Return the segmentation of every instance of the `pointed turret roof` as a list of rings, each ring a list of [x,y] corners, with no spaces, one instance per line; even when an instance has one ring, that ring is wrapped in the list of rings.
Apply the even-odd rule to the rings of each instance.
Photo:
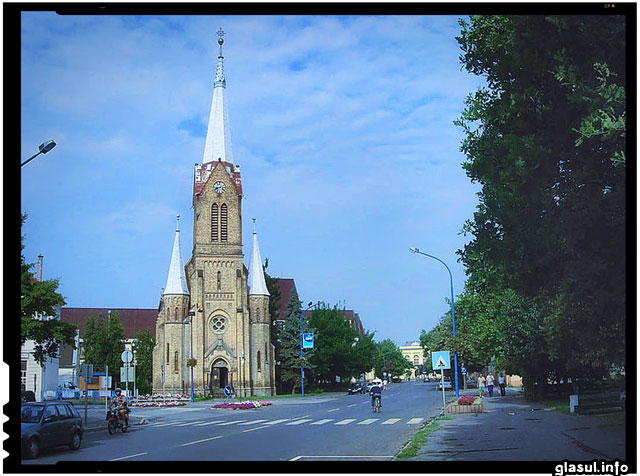
[[[179,215],[177,215],[177,221],[176,230],[168,277],[166,286],[162,294],[164,295],[171,294],[178,294],[189,295],[188,287],[187,287],[184,269],[181,252],[179,233]]]
[[[225,80],[222,50],[224,32],[221,27],[218,33],[219,38],[218,41],[220,48],[214,84],[213,96],[205,144],[204,154],[202,163],[217,162],[219,158],[224,162],[233,163],[233,157],[231,147],[231,140],[226,98],[226,78]]]
[[[263,270],[261,257],[258,244],[257,236],[255,228],[255,219],[253,219],[254,225],[252,250],[250,263],[248,271],[248,286],[249,288],[248,295],[264,295],[269,296],[270,294],[267,288]]]

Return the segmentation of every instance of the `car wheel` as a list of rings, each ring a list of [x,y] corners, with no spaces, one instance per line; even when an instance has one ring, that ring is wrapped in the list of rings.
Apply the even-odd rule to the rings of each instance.
[[[80,448],[82,439],[79,431],[77,431],[73,434],[69,447],[72,450],[77,450]]]
[[[40,445],[38,440],[36,437],[32,437],[28,442],[26,448],[26,456],[30,459],[38,458],[37,457],[40,452]]]

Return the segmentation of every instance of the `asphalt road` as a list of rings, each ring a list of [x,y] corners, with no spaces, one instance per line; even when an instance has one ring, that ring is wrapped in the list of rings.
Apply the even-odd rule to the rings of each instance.
[[[442,393],[435,390],[435,384],[415,381],[391,385],[383,394],[381,414],[374,414],[370,407],[370,397],[365,395],[333,394],[300,398],[272,399],[273,406],[249,410],[210,410],[210,404],[191,404],[186,407],[155,409],[134,408],[131,415],[145,418],[147,424],[131,427],[127,433],[111,435],[106,431],[86,432],[80,451],[72,451],[65,448],[45,450],[37,460],[24,460],[23,464],[53,464],[59,461],[307,461],[390,460],[422,425],[441,411]],[[103,409],[95,408],[90,411],[103,412]]]

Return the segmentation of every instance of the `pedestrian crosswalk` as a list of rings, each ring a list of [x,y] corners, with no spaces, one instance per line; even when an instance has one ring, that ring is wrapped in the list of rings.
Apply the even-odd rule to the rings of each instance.
[[[249,420],[244,419],[230,420],[214,420],[208,421],[200,420],[184,422],[186,421],[160,422],[152,423],[147,426],[156,428],[165,427],[187,427],[192,426],[196,427],[211,426],[231,426],[236,425],[246,427],[264,427],[282,424],[289,426],[295,426],[307,424],[316,426],[327,425],[335,425],[339,426],[354,425],[368,425],[377,424],[390,425],[399,424],[416,425],[421,423],[426,419],[417,417],[404,420],[400,418],[370,418],[359,420],[355,418],[338,419],[326,418],[316,419],[299,417],[297,418],[287,418],[272,420],[263,419]]]

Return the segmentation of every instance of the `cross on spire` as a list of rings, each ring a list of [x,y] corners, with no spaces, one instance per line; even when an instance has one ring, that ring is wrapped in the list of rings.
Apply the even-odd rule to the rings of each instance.
[[[221,26],[217,32],[218,37],[218,43],[220,47],[220,52],[219,57],[222,57],[222,46],[224,42],[224,41],[223,37],[225,33],[222,29]]]

